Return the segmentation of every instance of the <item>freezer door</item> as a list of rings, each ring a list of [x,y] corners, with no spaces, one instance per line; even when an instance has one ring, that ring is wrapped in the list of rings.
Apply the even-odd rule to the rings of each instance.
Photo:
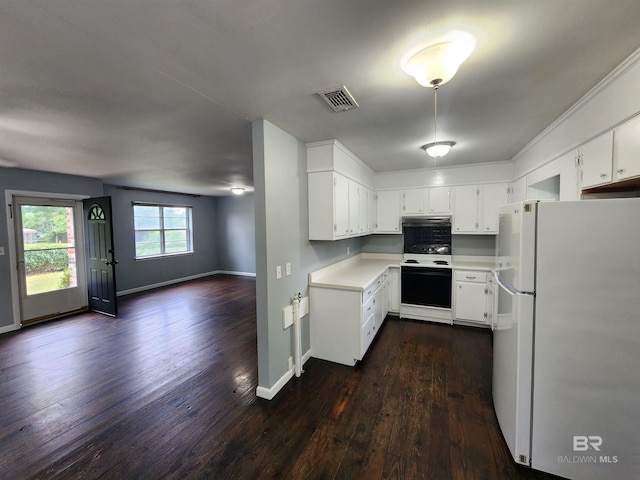
[[[494,407],[503,436],[515,461],[524,465],[530,465],[530,444],[532,368],[534,296],[517,292],[509,288],[499,280],[497,324],[493,336],[493,395]]]
[[[540,205],[539,218],[533,411],[532,467],[564,477],[586,479],[640,479],[640,287],[640,199],[606,199]]]
[[[535,292],[535,253],[536,231],[537,201],[527,201],[508,205],[501,208],[499,216],[499,231],[496,244],[496,272],[504,282],[517,291],[530,292]]]

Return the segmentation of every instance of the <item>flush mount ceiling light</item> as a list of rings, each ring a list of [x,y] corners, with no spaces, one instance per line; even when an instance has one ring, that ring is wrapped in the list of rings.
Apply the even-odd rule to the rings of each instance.
[[[454,32],[428,45],[419,47],[404,58],[401,65],[404,71],[415,78],[420,85],[427,87],[445,84],[454,76],[462,62],[466,60],[475,47],[475,38],[466,32]]]
[[[241,195],[244,193],[245,189],[242,187],[233,187],[232,186],[231,191],[234,195]]]
[[[426,151],[426,153],[432,157],[442,157],[446,155],[457,142],[451,141],[440,141],[438,142],[432,142],[422,146],[421,148]]]

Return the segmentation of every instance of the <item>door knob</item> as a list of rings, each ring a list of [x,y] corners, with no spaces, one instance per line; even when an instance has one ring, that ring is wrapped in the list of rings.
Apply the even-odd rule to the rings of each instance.
[[[118,261],[116,260],[112,260],[114,261],[107,261],[106,260],[105,265],[114,265],[118,264]]]

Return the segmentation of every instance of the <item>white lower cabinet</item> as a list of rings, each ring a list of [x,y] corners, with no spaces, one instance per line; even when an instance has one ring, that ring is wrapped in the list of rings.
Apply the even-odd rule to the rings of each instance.
[[[390,278],[388,269],[376,278],[363,290],[355,290],[310,286],[309,291],[311,309],[310,328],[311,351],[313,357],[351,366],[363,358],[380,328],[388,311]]]
[[[491,326],[493,321],[494,311],[494,297],[493,278],[491,274],[485,271],[459,270],[454,271],[454,320],[459,321]]]

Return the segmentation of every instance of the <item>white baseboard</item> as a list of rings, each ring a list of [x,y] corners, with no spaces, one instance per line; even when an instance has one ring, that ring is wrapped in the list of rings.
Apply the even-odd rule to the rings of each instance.
[[[4,326],[5,327],[0,327],[0,334],[9,333],[7,332],[18,330],[20,329],[20,327],[13,324],[12,325]]]
[[[140,292],[153,289],[171,285],[218,274],[227,274],[243,276],[251,276],[255,277],[256,273],[246,272],[238,272],[217,270],[215,271],[207,272],[186,277],[183,277],[162,282],[157,283],[134,288],[120,291],[117,292],[117,296],[122,296]]]
[[[256,395],[261,398],[269,400],[273,399],[276,395],[284,386],[294,375],[294,367],[286,372],[284,374],[271,388],[269,388],[258,386],[256,389]],[[309,358],[311,358],[311,350],[309,350],[302,356],[302,364],[304,365]]]

